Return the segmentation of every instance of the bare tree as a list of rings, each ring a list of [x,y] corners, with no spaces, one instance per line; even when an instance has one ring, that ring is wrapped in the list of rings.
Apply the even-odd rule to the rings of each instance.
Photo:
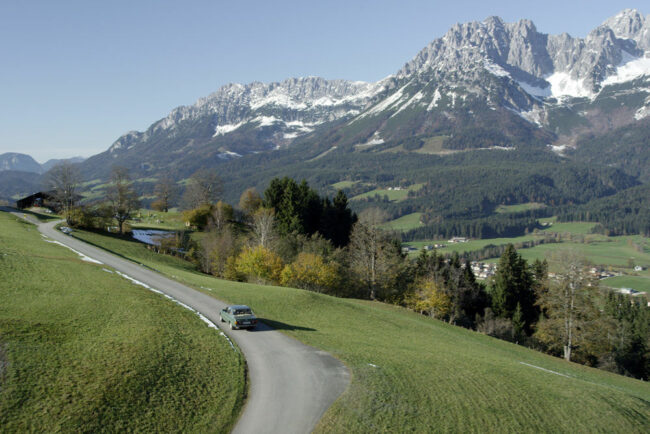
[[[388,270],[390,263],[390,244],[385,233],[379,226],[386,220],[387,215],[384,211],[377,208],[370,208],[361,212],[358,222],[353,226],[349,246],[351,265],[354,271],[368,287],[368,295],[371,300],[376,299],[380,280]]]
[[[77,167],[68,162],[63,162],[53,167],[46,175],[47,188],[51,189],[57,203],[59,204],[68,224],[72,224],[72,211],[76,204],[77,195],[76,193],[81,179]]]
[[[184,206],[189,209],[193,209],[205,205],[210,205],[218,200],[222,192],[222,181],[214,170],[206,169],[202,169],[197,171],[191,176],[183,197]]]
[[[568,251],[561,251],[551,261],[557,271],[555,280],[551,281],[547,290],[541,294],[539,302],[545,316],[539,321],[536,337],[551,348],[556,348],[561,350],[565,359],[571,361],[574,349],[586,343],[585,337],[592,336],[591,331],[597,324],[599,313],[595,305],[598,283],[597,279],[589,272],[586,260],[574,252]]]
[[[234,213],[232,206],[228,204],[221,201],[218,201],[212,208],[209,219],[209,227],[215,229],[217,233],[222,232],[226,227],[233,219]]]
[[[178,193],[178,188],[176,182],[170,176],[166,175],[159,180],[154,189],[154,193],[157,199],[152,205],[156,209],[163,212],[167,212],[174,201]]]
[[[128,170],[122,167],[113,167],[111,175],[111,183],[107,190],[107,198],[109,202],[113,216],[118,223],[119,233],[123,235],[124,223],[131,218],[132,212],[138,209],[140,205],[137,194],[133,188],[131,182],[129,175]]]
[[[275,213],[273,209],[265,208],[259,208],[253,215],[253,219],[252,226],[254,235],[258,245],[268,248],[274,239],[275,237]]]

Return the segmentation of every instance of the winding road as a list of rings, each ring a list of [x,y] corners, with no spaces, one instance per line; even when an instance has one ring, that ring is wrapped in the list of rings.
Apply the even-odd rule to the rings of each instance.
[[[235,341],[244,354],[249,372],[250,388],[244,410],[234,428],[233,433],[310,433],[324,413],[349,385],[349,372],[342,363],[327,353],[305,345],[277,331],[262,323],[253,331],[222,329],[228,336]],[[42,223],[32,217],[10,208],[0,208],[0,210],[10,212],[37,225],[42,234],[170,296],[194,309],[216,324],[219,324],[219,312],[226,304],[208,295],[181,284],[145,267],[117,256],[64,234],[53,228],[59,221]]]

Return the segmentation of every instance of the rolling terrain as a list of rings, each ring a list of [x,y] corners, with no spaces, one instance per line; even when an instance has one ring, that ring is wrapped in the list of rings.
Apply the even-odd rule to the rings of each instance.
[[[155,254],[140,244],[94,233],[77,231],[74,236],[156,269],[212,296],[232,302],[249,304],[268,324],[301,341],[329,352],[342,360],[352,372],[352,382],[349,388],[324,416],[315,432],[432,431],[572,431],[645,432],[650,425],[649,390],[646,383],[571,363],[413,313],[401,308],[380,303],[336,298],[302,290],[224,281],[196,272],[191,264],[176,258]]]
[[[138,431],[204,431],[227,432],[232,428],[243,405],[243,397],[246,391],[245,362],[239,351],[234,351],[228,341],[203,322],[193,313],[125,279],[106,266],[92,261],[41,236],[36,227],[4,212],[0,212],[0,367],[0,425],[5,432]]]

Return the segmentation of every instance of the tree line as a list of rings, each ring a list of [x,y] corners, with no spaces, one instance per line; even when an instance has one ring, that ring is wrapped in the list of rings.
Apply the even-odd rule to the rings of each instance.
[[[296,287],[337,296],[361,298],[398,304],[434,318],[544,351],[574,361],[645,379],[650,375],[649,336],[650,313],[647,306],[633,299],[601,291],[586,262],[573,253],[552,259],[556,270],[550,279],[546,260],[527,263],[511,244],[503,249],[494,278],[488,282],[479,282],[472,271],[470,261],[455,254],[448,258],[437,253],[424,251],[413,261],[401,253],[401,241],[392,233],[381,229],[389,214],[377,208],[367,208],[357,215],[351,210],[345,193],[341,190],[332,198],[320,195],[304,181],[299,183],[288,177],[273,179],[262,195],[252,187],[244,191],[235,207],[220,200],[223,185],[214,172],[200,171],[191,176],[182,198],[185,219],[203,234],[198,238],[182,233],[164,241],[160,251],[183,255],[202,271],[224,279]],[[65,213],[73,225],[104,228],[106,217],[116,221],[121,232],[133,212],[139,205],[126,171],[115,168],[104,203],[92,209],[71,208]],[[161,182],[158,190],[161,210],[168,209],[174,195]]]

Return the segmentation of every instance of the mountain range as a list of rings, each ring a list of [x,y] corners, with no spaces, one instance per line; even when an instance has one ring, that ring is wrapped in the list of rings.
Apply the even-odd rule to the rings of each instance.
[[[199,168],[215,168],[224,178],[226,199],[236,201],[239,193],[248,186],[263,188],[271,177],[285,175],[305,179],[322,190],[341,180],[357,182],[356,188],[402,183],[423,183],[428,187],[441,166],[458,173],[468,167],[493,168],[507,161],[509,169],[517,167],[520,173],[511,177],[545,175],[539,167],[527,167],[534,162],[567,173],[552,181],[556,190],[570,172],[607,173],[606,178],[591,181],[603,187],[601,195],[612,194],[618,189],[646,182],[647,170],[642,167],[650,152],[640,139],[649,128],[650,102],[650,19],[635,10],[625,10],[596,27],[584,38],[540,33],[530,19],[508,24],[498,17],[453,26],[445,35],[431,42],[393,74],[375,83],[306,77],[271,83],[230,84],[188,106],[180,106],[144,131],[131,131],[118,138],[107,150],[84,161],[79,167],[87,180],[105,180],[114,165],[128,168],[143,194],[151,193],[155,179],[164,173],[182,181]],[[530,180],[530,192],[523,196],[504,192],[489,197],[490,203],[546,197],[554,201],[576,201],[577,195],[551,195],[545,185]],[[616,141],[602,162],[589,148],[597,142],[600,150],[611,139]],[[613,190],[604,187],[615,177],[619,182]]]
[[[579,137],[586,133],[602,133],[644,118],[650,114],[650,19],[633,10],[625,10],[597,27],[584,38],[573,38],[569,34],[549,35],[539,32],[530,19],[508,24],[496,16],[483,21],[455,25],[442,37],[434,40],[394,74],[376,83],[330,80],[314,77],[296,78],[274,83],[230,84],[189,106],[180,106],[142,132],[132,131],[117,139],[108,150],[89,159],[85,164],[89,172],[104,174],[101,169],[117,164],[147,175],[170,170],[182,177],[199,166],[214,165],[248,155],[293,147],[310,137],[319,142],[328,136],[326,152],[343,152],[351,147],[358,150],[415,136],[445,136],[452,148],[531,145],[548,146],[558,152],[575,145]],[[334,129],[338,138],[331,138]]]
[[[18,171],[41,174],[46,172],[59,163],[68,162],[73,164],[76,163],[80,163],[84,161],[84,157],[75,157],[64,159],[51,159],[40,165],[32,156],[26,154],[9,152],[7,153],[0,154],[0,172],[5,171]]]

